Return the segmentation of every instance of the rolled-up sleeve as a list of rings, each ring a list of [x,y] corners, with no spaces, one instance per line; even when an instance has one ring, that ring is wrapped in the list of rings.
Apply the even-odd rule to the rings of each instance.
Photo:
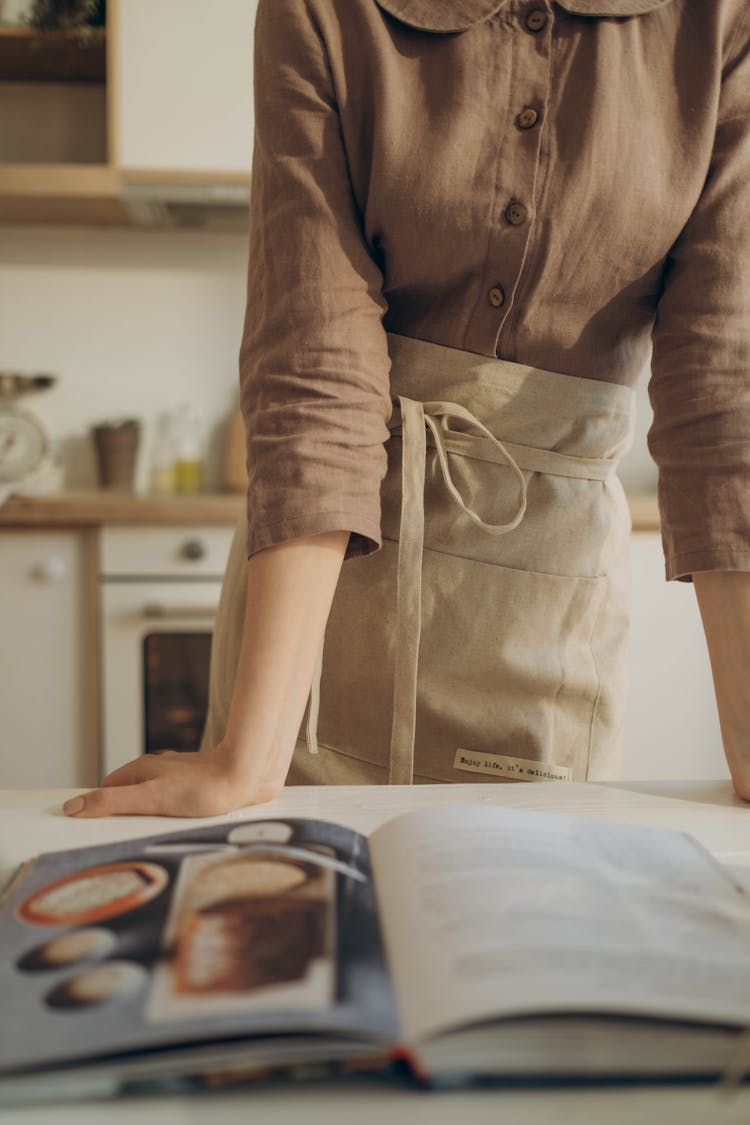
[[[750,570],[750,9],[746,8],[735,30],[723,76],[711,164],[699,201],[671,251],[654,329],[652,374],[648,389],[655,416],[647,441],[659,471],[659,501],[667,579],[689,580],[694,571]]]
[[[259,0],[255,25],[254,60],[255,133],[252,159],[247,303],[240,355],[240,394],[247,436],[247,555],[292,538],[336,530],[351,532],[346,556],[368,554],[380,547],[380,487],[386,468],[387,421],[391,408],[389,388],[390,360],[382,318],[387,306],[382,293],[382,274],[366,243],[361,215],[352,188],[336,96],[322,32],[316,20],[314,0]]]

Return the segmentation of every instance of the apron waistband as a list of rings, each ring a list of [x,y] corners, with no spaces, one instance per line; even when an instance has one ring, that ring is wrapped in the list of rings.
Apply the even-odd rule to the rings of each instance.
[[[444,429],[441,441],[443,450],[471,459],[500,464],[508,464],[508,455],[519,469],[565,477],[604,481],[616,470],[614,462],[607,459],[583,458],[506,441],[502,443],[504,453],[500,453],[491,444],[495,439]],[[400,435],[400,427],[391,432]]]

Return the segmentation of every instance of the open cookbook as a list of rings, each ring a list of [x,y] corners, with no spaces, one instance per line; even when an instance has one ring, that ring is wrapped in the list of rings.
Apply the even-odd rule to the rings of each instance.
[[[6,893],[0,913],[0,1103],[149,1089],[215,1085],[272,1074],[383,1068],[438,1086],[487,1082],[711,1078],[726,1070],[750,1020],[750,898],[695,840],[682,833],[561,815],[473,805],[428,808],[397,817],[366,838],[340,825],[311,819],[237,820],[102,846],[45,854],[25,865]]]

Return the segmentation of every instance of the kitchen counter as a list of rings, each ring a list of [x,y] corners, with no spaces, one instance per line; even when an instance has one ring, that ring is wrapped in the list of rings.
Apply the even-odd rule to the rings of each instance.
[[[96,489],[31,496],[12,495],[0,508],[0,528],[95,528],[103,524],[132,525],[153,525],[232,524],[238,520],[243,510],[245,495],[236,493],[154,496],[137,495]]]
[[[269,1125],[304,1121],[306,1125],[379,1125],[384,1119],[409,1120],[416,1125],[448,1125],[457,1119],[480,1125],[507,1121],[517,1125],[621,1125],[746,1125],[750,1118],[750,1088],[721,1099],[712,1086],[481,1090],[432,1093],[384,1086],[373,1079],[350,1084],[327,1083],[205,1094],[120,1099],[115,1103],[93,1103],[34,1108],[3,1113],[3,1122],[34,1125],[92,1125],[105,1115],[110,1125],[157,1119],[169,1125],[185,1125],[210,1118],[213,1125],[247,1122],[250,1116]],[[558,782],[517,785],[480,784],[287,789],[275,802],[231,813],[227,820],[306,815],[337,821],[366,833],[397,813],[421,806],[475,802],[569,813],[691,831],[721,861],[729,863],[740,877],[750,874],[750,807],[735,797],[728,781],[683,783],[678,781],[608,785]],[[87,845],[212,822],[207,821],[128,817],[81,821],[62,817],[61,804],[73,791],[49,790],[0,791],[0,877],[7,877],[21,861],[41,851]]]
[[[746,863],[750,876],[750,805],[736,796],[728,780],[708,781],[633,781],[602,784],[575,782],[544,782],[524,784],[465,783],[452,785],[289,787],[274,802],[234,812],[216,820],[235,820],[258,816],[309,816],[336,821],[366,834],[393,816],[422,806],[479,802],[530,809],[542,809],[689,831],[724,862]],[[100,844],[139,835],[189,828],[211,823],[210,819],[143,817],[115,817],[91,819],[66,818],[61,811],[62,802],[81,790],[43,789],[0,790],[0,889],[21,862],[43,851]]]
[[[229,524],[236,522],[243,510],[244,495],[236,493],[198,494],[191,496],[155,496],[135,495],[95,489],[36,496],[11,496],[0,508],[0,528],[96,527],[105,524],[132,525],[182,525],[202,523]],[[650,531],[660,529],[656,495],[629,496],[634,531]]]

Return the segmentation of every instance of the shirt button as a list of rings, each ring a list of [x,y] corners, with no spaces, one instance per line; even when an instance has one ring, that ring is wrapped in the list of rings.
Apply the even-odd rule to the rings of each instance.
[[[541,9],[533,9],[527,13],[525,20],[525,26],[531,32],[535,33],[541,31],[546,25],[548,18],[547,13]]]
[[[534,109],[530,107],[526,107],[516,116],[516,123],[518,127],[524,130],[531,129],[537,123],[539,116],[538,112]]]
[[[523,224],[527,218],[527,209],[522,203],[514,202],[509,205],[505,212],[505,218],[510,224],[515,226]]]
[[[498,307],[502,306],[505,300],[505,294],[502,288],[498,286],[494,286],[489,291],[489,301],[494,307]]]

